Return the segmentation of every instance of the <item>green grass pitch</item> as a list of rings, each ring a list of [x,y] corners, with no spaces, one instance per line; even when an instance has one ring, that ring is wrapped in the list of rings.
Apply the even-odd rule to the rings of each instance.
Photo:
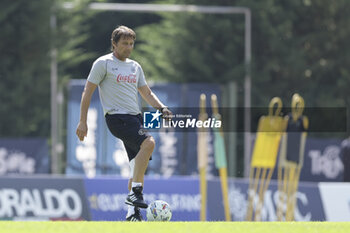
[[[202,233],[211,233],[215,232],[220,233],[302,233],[350,233],[350,222],[92,222],[81,221],[77,222],[63,222],[57,221],[39,222],[30,222],[2,221],[0,224],[0,232],[3,233],[85,233],[169,233]]]

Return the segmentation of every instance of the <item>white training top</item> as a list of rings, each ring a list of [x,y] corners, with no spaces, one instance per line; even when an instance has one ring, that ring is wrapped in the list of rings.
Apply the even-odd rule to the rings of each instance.
[[[136,61],[127,58],[125,62],[118,59],[111,53],[97,59],[94,63],[87,79],[90,82],[98,85],[101,104],[103,108],[104,114],[129,114],[136,115],[141,113],[138,101],[138,88],[147,85],[142,68]]]

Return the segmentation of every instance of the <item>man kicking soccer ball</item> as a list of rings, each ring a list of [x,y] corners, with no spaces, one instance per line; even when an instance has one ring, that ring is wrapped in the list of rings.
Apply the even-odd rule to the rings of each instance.
[[[80,112],[80,120],[75,133],[82,142],[88,131],[87,122],[87,114],[92,95],[98,86],[100,98],[108,128],[113,135],[122,140],[128,155],[132,174],[128,184],[128,188],[130,192],[125,201],[129,206],[126,221],[142,221],[142,217],[139,208],[146,208],[148,207],[143,198],[143,190],[144,176],[155,145],[155,140],[148,132],[143,129],[143,121],[138,100],[138,91],[145,101],[162,113],[165,118],[170,117],[172,114],[150,89],[146,82],[142,68],[135,60],[128,59],[133,49],[136,36],[135,32],[131,29],[125,26],[118,26],[112,33],[111,39],[112,47],[112,53],[100,57],[94,62],[86,82],[81,101]]]

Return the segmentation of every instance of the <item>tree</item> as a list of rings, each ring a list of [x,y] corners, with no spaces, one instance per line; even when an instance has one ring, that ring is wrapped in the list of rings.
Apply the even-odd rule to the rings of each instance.
[[[343,0],[332,2],[326,0],[316,1],[307,0],[291,1],[278,1],[274,0],[258,1],[249,0],[229,1],[195,1],[189,0],[177,1],[169,0],[168,3],[184,4],[245,6],[251,9],[252,15],[252,106],[267,106],[272,97],[277,96],[281,97],[285,106],[290,106],[291,97],[296,92],[303,96],[307,107],[350,107],[350,101],[347,89],[350,83],[349,52],[348,38],[350,37],[350,18],[345,10],[350,8],[350,2]],[[145,73],[155,80],[167,80],[173,82],[213,82],[225,84],[229,81],[236,81],[243,88],[242,82],[244,77],[243,36],[243,17],[235,16],[207,15],[191,13],[173,13],[171,14],[160,14],[163,18],[159,24],[146,25],[136,29],[142,42],[136,51],[137,58],[144,66]],[[243,106],[243,92],[240,92],[240,106]]]
[[[224,83],[230,81],[240,81],[244,74],[244,17],[241,15],[212,15],[196,13],[159,13],[164,19],[158,24],[145,25],[137,29],[141,43],[137,48],[135,52],[135,56],[143,64],[145,64],[145,71],[149,77],[155,80],[168,80],[174,82],[219,82]],[[186,4],[198,4],[198,1],[168,1],[169,3]],[[211,1],[200,1],[206,3]],[[228,5],[227,2],[222,5]]]
[[[84,9],[84,13],[79,12],[81,19],[84,19],[84,23],[76,23],[78,24],[70,29],[84,25],[86,40],[81,45],[81,47],[84,51],[84,53],[89,53],[89,56],[78,64],[73,64],[69,70],[72,79],[86,79],[89,73],[91,66],[95,59],[107,53],[111,52],[111,43],[110,41],[112,32],[117,26],[124,25],[134,29],[140,26],[159,22],[161,17],[155,14],[128,12],[104,11],[96,11]],[[121,3],[135,3],[135,0],[125,0]],[[101,0],[97,2],[108,2],[112,3],[117,1]],[[140,40],[137,34],[136,46],[137,48]],[[151,0],[144,0],[143,3],[151,2]],[[86,15],[91,15],[92,13],[93,17],[86,17]],[[78,35],[73,36],[69,36],[74,38]],[[71,14],[69,11],[67,14]]]
[[[85,0],[75,1],[76,7],[69,12],[62,8],[63,0],[44,0],[32,1],[19,0],[15,1],[2,1],[0,9],[0,25],[2,29],[0,36],[1,41],[0,48],[0,76],[1,80],[0,87],[0,100],[1,104],[0,113],[1,118],[0,125],[0,137],[27,137],[37,136],[48,137],[50,132],[50,50],[53,46],[58,49],[59,75],[59,84],[63,85],[68,80],[76,75],[71,71],[83,62],[93,56],[93,53],[88,53],[84,48],[84,43],[88,38],[87,29],[90,25],[84,24],[93,13],[85,9],[89,1]],[[50,17],[53,12],[57,17],[57,30],[53,32],[50,26]]]
[[[334,106],[334,95],[339,96],[339,90],[349,74],[349,70],[346,65],[349,58],[349,47],[347,40],[350,34],[350,28],[345,26],[349,23],[350,18],[346,13],[350,3],[343,0],[332,3],[326,0],[318,1],[309,0],[284,2],[274,0],[258,1],[217,1],[213,2],[205,0],[199,1],[184,0],[180,1],[169,0],[167,3],[207,5],[216,5],[245,6],[250,8],[252,12],[253,54],[253,104],[258,106],[265,105],[274,95],[281,96],[289,101],[292,94],[298,90],[307,99],[309,104],[318,106],[327,103]],[[244,20],[238,16],[207,15],[191,13],[168,13],[160,14],[163,18],[159,24],[147,25],[138,28],[139,36],[142,41],[136,52],[139,59],[143,60],[147,64],[145,68],[154,79],[159,79],[184,82],[200,81],[224,83],[230,80],[239,80],[243,78],[243,26]],[[330,87],[334,76],[342,76],[339,80],[340,85]],[[321,93],[318,85],[329,90]],[[343,105],[344,101],[338,100],[336,105]],[[328,96],[330,88],[334,90],[332,94]],[[310,94],[310,90],[316,91]]]
[[[0,124],[0,136],[10,136],[14,137],[31,136],[41,136],[48,135],[50,114],[48,110],[50,97],[49,86],[49,70],[50,64],[46,61],[50,60],[48,51],[50,46],[47,36],[50,34],[49,22],[52,0],[30,1],[20,0],[18,1],[2,1],[0,9],[0,26],[2,30],[0,34],[0,77],[1,81],[0,88],[0,101],[1,105],[0,112],[1,119]]]

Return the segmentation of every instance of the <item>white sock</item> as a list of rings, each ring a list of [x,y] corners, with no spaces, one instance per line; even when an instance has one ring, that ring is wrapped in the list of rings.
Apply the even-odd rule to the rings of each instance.
[[[135,212],[134,208],[136,207],[128,205],[128,211],[126,217],[127,218],[135,213]]]
[[[132,188],[142,186],[142,183],[134,182],[132,182],[132,187],[130,191],[130,194],[134,193],[133,192]]]

